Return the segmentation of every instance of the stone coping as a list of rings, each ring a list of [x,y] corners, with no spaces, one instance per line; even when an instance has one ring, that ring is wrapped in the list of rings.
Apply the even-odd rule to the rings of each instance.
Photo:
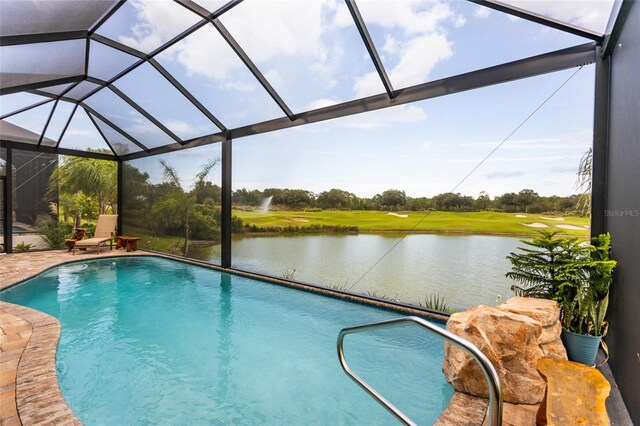
[[[2,372],[14,376],[13,389],[15,400],[13,407],[8,400],[2,407],[2,424],[15,424],[42,425],[46,424],[67,425],[81,425],[82,423],[73,413],[66,402],[59,387],[55,363],[55,359],[61,328],[58,320],[41,312],[21,306],[0,301],[0,306],[3,316],[3,335],[9,336],[20,330],[17,334],[25,338],[13,341],[24,346],[2,353],[2,363],[4,368],[5,360],[10,361],[18,357],[18,362],[11,366],[7,364],[12,369]],[[5,418],[5,414],[14,414],[18,415]]]

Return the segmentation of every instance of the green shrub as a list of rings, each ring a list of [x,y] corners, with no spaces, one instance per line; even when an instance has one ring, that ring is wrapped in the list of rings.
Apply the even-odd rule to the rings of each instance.
[[[21,242],[14,247],[13,251],[16,253],[22,253],[30,251],[32,249],[32,245],[24,242]]]
[[[437,294],[432,294],[425,297],[424,305],[423,303],[419,303],[419,306],[429,309],[444,312],[449,312],[451,311],[449,307],[446,303],[444,297]]]
[[[42,234],[41,236],[50,249],[61,249],[65,247],[65,239],[70,237],[72,230],[72,225],[68,223],[59,222],[49,217],[39,219],[36,223],[36,225]]]

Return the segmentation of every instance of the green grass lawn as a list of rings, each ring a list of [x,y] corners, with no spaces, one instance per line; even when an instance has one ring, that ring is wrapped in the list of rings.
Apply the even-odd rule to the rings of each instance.
[[[182,247],[184,239],[178,236],[154,236],[150,231],[137,227],[128,225],[125,230],[126,235],[140,237],[139,246],[141,248],[145,248],[163,252],[171,252],[171,249],[175,247]]]
[[[516,213],[482,212],[463,213],[447,212],[397,212],[393,214],[383,211],[327,211],[315,212],[293,211],[271,211],[267,213],[234,210],[233,214],[241,218],[245,224],[261,227],[279,227],[316,225],[337,226],[357,226],[361,232],[378,232],[409,231],[420,221],[414,232],[443,232],[481,234],[537,235],[538,230],[558,231],[562,234],[587,237],[589,233],[589,219],[575,216],[553,217],[540,214],[520,214],[527,217],[516,217]],[[547,228],[536,228],[525,226],[525,223],[538,223],[545,224]],[[558,225],[570,225],[582,228],[577,230],[558,227]]]

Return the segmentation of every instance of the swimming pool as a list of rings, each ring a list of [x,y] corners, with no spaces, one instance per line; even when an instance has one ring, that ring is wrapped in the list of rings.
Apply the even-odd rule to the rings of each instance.
[[[56,360],[61,389],[72,410],[86,425],[171,424],[395,424],[395,420],[342,372],[336,354],[336,337],[343,327],[397,317],[397,313],[271,284],[163,258],[138,256],[126,258],[109,258],[60,266],[2,292],[0,299],[40,310],[58,318],[63,326]],[[419,424],[431,424],[445,408],[453,392],[441,373],[443,346],[439,338],[427,334],[417,326],[346,337],[345,352],[352,368]]]

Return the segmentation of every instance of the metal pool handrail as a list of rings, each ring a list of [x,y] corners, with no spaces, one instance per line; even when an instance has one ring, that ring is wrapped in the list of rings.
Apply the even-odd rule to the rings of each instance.
[[[381,329],[392,328],[404,325],[409,322],[415,323],[424,328],[440,336],[447,342],[467,352],[479,365],[487,381],[489,390],[488,422],[489,426],[501,426],[502,420],[502,414],[503,396],[499,378],[495,369],[487,357],[473,344],[465,339],[458,336],[421,318],[413,316],[409,316],[390,320],[345,328],[340,331],[337,342],[338,356],[342,367],[347,375],[399,420],[408,425],[417,425],[413,421],[351,370],[346,361],[343,348],[344,337],[349,334],[358,333],[375,329]]]

